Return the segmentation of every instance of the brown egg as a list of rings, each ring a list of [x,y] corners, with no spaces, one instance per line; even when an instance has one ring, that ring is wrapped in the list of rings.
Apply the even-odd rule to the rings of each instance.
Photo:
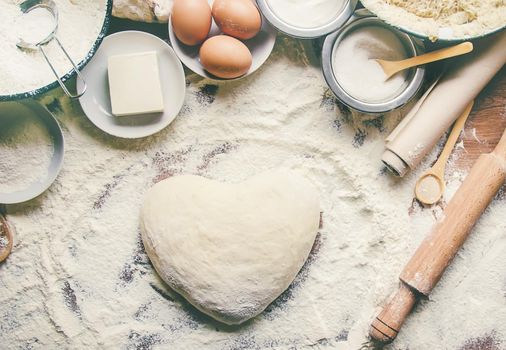
[[[215,0],[212,9],[212,14],[216,23],[223,33],[244,40],[249,39],[257,35],[261,28],[262,20],[258,9],[251,0]]]
[[[224,35],[219,35],[210,38],[204,42],[200,49],[200,61],[205,70],[219,78],[230,79],[239,77],[247,73],[251,66],[252,62],[252,56],[247,46],[240,41],[232,37]]]
[[[186,45],[196,45],[202,43],[207,37],[211,28],[212,20],[211,9],[207,0],[175,0],[172,9],[171,20],[174,32],[177,38]]]

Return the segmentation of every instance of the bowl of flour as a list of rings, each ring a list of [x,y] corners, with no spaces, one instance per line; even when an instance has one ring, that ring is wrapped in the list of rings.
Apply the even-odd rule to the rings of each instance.
[[[501,0],[457,0],[453,1],[403,0],[362,0],[362,4],[384,21],[410,34],[426,39],[453,42],[474,39],[495,33],[506,28],[506,2]]]
[[[62,167],[64,156],[64,141],[61,129],[57,121],[47,109],[36,101],[22,101],[0,102],[0,204],[13,204],[25,202],[38,196],[50,187],[57,177]]]
[[[39,50],[28,51],[19,49],[16,45],[20,37],[28,35],[35,37],[39,35],[49,34],[52,29],[48,12],[42,9],[37,9],[23,15],[19,6],[24,0],[1,0],[0,5],[0,32],[2,36],[0,43],[0,101],[9,101],[32,97],[46,92],[58,86],[56,78]],[[112,5],[112,0],[54,0],[58,9],[58,28],[56,35],[79,69],[83,68],[93,56],[105,35],[108,28]],[[45,51],[56,70],[58,75],[64,82],[73,77],[75,73],[71,64],[54,40],[43,47]]]

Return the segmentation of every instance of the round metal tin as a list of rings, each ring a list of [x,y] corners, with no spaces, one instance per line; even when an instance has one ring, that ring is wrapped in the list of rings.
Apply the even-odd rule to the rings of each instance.
[[[102,27],[100,32],[98,36],[90,50],[83,60],[76,65],[81,70],[91,59],[94,55],[99,46],[106,35],[109,28],[110,19],[112,11],[112,6],[113,0],[106,0],[106,13]],[[12,101],[19,100],[27,98],[32,98],[47,92],[60,85],[56,79],[53,82],[45,86],[29,91],[6,95],[0,95],[0,101]],[[62,82],[65,82],[72,78],[77,73],[72,69],[61,77]]]
[[[15,204],[25,202],[37,197],[48,189],[57,177],[63,164],[64,156],[64,139],[62,131],[56,119],[43,105],[33,100],[26,100],[22,101],[0,102],[0,118],[2,118],[2,114],[19,113],[24,113],[39,119],[46,128],[52,139],[54,151],[48,167],[48,171],[46,176],[31,184],[26,189],[10,193],[0,193],[0,203],[5,204]]]
[[[304,28],[295,26],[284,21],[272,10],[268,3],[268,0],[257,0],[258,6],[264,17],[275,27],[280,31],[292,37],[303,39],[311,39],[324,36],[338,29],[347,22],[354,12],[358,2],[358,0],[347,0],[339,14],[330,22],[318,27],[310,28]]]
[[[413,98],[419,90],[424,82],[425,70],[423,66],[411,69],[408,75],[408,84],[404,90],[399,94],[391,99],[374,103],[362,101],[348,94],[344,88],[342,88],[335,76],[333,68],[333,61],[334,53],[341,40],[350,32],[362,26],[381,26],[395,33],[401,41],[410,56],[418,55],[424,53],[424,47],[422,42],[388,25],[367,10],[361,9],[356,11],[345,26],[339,30],[329,35],[325,40],[322,51],[322,67],[324,76],[327,83],[333,92],[340,101],[352,109],[365,113],[374,114],[387,112],[403,106]]]

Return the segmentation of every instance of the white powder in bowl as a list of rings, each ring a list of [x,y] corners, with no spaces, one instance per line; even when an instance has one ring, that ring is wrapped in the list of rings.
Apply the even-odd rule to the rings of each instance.
[[[341,11],[346,1],[342,0],[268,0],[267,2],[270,7],[277,17],[288,24],[301,28],[313,28],[322,26],[327,24],[334,20]]]
[[[1,115],[0,120],[0,193],[11,193],[27,189],[33,183],[46,178],[48,174],[48,169],[54,150],[52,139],[43,123],[36,117],[14,112],[12,115]]]
[[[373,103],[388,100],[398,95],[408,84],[406,71],[401,72],[386,80],[386,76],[382,68],[374,59],[401,60],[409,57],[402,43],[395,33],[381,26],[362,26],[347,34],[341,41],[337,43],[333,55],[333,71],[338,82],[345,91],[353,97],[362,101]]]
[[[454,0],[450,1],[408,0],[362,0],[363,5],[390,24],[410,30],[435,39],[439,38],[448,39],[463,39],[485,34],[506,25],[506,1],[502,0]]]
[[[28,92],[45,86],[55,81],[56,79],[40,52],[22,50],[15,46],[21,36],[25,39],[41,39],[51,32],[51,20],[46,9],[38,9],[23,15],[19,7],[21,0],[1,0],[0,5],[0,32],[2,36],[0,43],[0,95],[7,95]],[[86,57],[100,33],[105,18],[106,0],[55,0],[58,9],[59,17],[57,36],[75,62],[80,62]],[[72,66],[56,43],[52,41],[45,46],[46,52],[53,63],[59,75],[62,76],[71,71]]]

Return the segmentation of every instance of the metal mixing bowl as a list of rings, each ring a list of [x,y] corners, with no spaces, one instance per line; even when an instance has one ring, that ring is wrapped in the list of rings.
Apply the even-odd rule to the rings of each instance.
[[[103,24],[100,32],[97,38],[86,56],[77,65],[78,68],[81,69],[89,62],[94,55],[99,46],[104,38],[109,28],[109,24],[112,10],[112,6],[113,0],[106,0],[106,12]],[[11,101],[23,99],[28,98],[32,98],[47,92],[59,86],[58,80],[57,82],[56,78],[53,82],[45,86],[29,91],[6,95],[0,95],[0,101]],[[67,73],[59,78],[64,82],[70,79],[76,74],[73,69]]]
[[[0,102],[0,118],[7,115],[16,116],[28,116],[31,118],[37,118],[44,126],[51,137],[53,146],[53,153],[47,169],[47,174],[40,174],[40,178],[31,184],[27,188],[15,192],[5,193],[0,193],[0,204],[15,204],[25,202],[37,197],[48,189],[56,179],[62,167],[64,159],[64,152],[65,146],[63,133],[57,120],[43,105],[34,100],[26,100],[22,101]],[[23,158],[18,161],[22,162]],[[14,123],[18,119],[14,119]]]
[[[425,73],[425,68],[422,66],[410,69],[407,76],[408,83],[404,90],[394,97],[385,101],[377,102],[368,102],[360,100],[350,95],[339,83],[334,73],[333,64],[333,59],[336,48],[344,37],[352,31],[362,26],[367,26],[371,25],[380,26],[394,32],[403,44],[409,56],[414,56],[424,53],[424,48],[423,43],[402,32],[400,32],[388,25],[364,8],[356,11],[354,15],[343,28],[329,35],[325,40],[322,51],[322,67],[324,76],[327,83],[333,92],[340,101],[349,107],[360,112],[374,114],[387,112],[403,106],[413,98],[420,89],[424,81]]]

